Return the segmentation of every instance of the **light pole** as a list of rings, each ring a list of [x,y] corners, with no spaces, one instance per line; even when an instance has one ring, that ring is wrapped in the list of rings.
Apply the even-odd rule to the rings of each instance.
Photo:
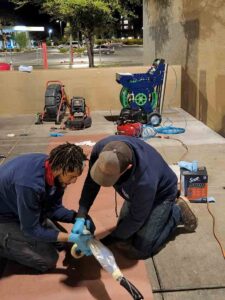
[[[50,41],[51,39],[51,35],[53,31],[54,30],[50,29],[48,30],[49,36]]]
[[[58,22],[60,26],[60,33],[62,39],[62,34],[63,36],[62,31],[62,20],[56,20],[57,24]]]

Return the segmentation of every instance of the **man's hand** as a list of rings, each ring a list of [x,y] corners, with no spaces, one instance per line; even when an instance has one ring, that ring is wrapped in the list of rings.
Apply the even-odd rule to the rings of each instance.
[[[75,219],[75,222],[72,229],[72,233],[80,235],[83,233],[84,229],[85,222],[85,218],[79,218],[79,217]]]
[[[88,241],[92,238],[92,235],[90,234],[82,234],[80,235],[72,233],[69,236],[68,241],[73,243],[76,244],[77,244],[77,251],[79,251],[83,253],[84,255],[88,256],[92,255],[92,253],[88,245]]]

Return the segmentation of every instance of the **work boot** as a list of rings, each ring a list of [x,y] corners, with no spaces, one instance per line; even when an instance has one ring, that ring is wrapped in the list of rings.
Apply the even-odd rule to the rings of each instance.
[[[176,201],[176,206],[177,204],[180,208],[181,212],[181,220],[183,224],[185,229],[190,232],[194,232],[198,225],[198,220],[194,213],[191,209],[189,205],[187,200],[186,200],[181,197],[179,197]]]

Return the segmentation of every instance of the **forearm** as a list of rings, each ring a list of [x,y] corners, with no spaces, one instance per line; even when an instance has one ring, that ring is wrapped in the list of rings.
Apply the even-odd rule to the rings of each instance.
[[[53,220],[58,221],[65,223],[74,223],[75,218],[77,213],[73,210],[70,210],[62,206],[58,207],[52,212],[48,215],[49,218]]]
[[[83,217],[85,218],[97,195],[100,189],[100,186],[93,181],[89,173],[85,181],[81,196],[79,203],[79,211],[78,209],[77,217]]]
[[[69,236],[69,234],[68,233],[60,232],[59,233],[57,238],[57,242],[68,242]]]

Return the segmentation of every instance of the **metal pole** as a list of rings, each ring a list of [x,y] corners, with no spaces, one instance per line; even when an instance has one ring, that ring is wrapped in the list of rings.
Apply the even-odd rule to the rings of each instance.
[[[60,19],[60,31],[61,37],[61,39],[63,34],[62,33],[62,21]]]
[[[99,58],[100,66],[101,66],[102,61],[101,57],[102,59],[101,54],[101,46],[100,44],[99,53]]]

